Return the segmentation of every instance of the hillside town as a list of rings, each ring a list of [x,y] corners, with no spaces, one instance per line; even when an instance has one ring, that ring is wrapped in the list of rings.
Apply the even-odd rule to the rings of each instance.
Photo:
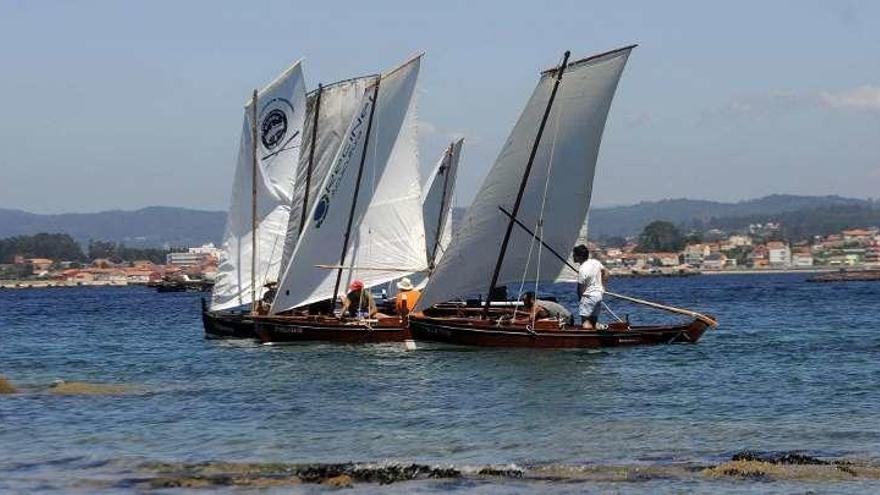
[[[54,287],[77,286],[108,286],[147,285],[170,280],[200,280],[211,281],[216,275],[220,252],[212,242],[201,246],[175,250],[167,253],[165,263],[161,264],[148,260],[116,261],[106,258],[96,258],[87,263],[65,260],[55,260],[47,258],[29,258],[19,255],[13,256],[10,263],[0,264],[0,274],[16,274],[16,277],[0,276],[0,288]]]
[[[630,239],[622,246],[603,246],[599,243],[590,243],[598,258],[616,275],[682,275],[706,273],[788,270],[821,270],[855,268],[880,268],[880,231],[877,227],[848,229],[825,236],[816,236],[810,241],[767,240],[780,228],[778,224],[768,223],[749,226],[749,232],[729,234],[716,230],[703,233],[703,242],[687,242],[681,250],[670,252],[641,252],[638,239]]]
[[[682,249],[674,251],[646,251],[637,238],[630,238],[614,246],[601,242],[587,242],[596,257],[606,265],[614,276],[681,276],[701,274],[810,270],[817,271],[856,268],[880,268],[880,227],[846,229],[834,234],[815,237],[809,241],[770,240],[779,229],[779,224],[765,223],[750,226],[748,232],[727,234],[717,230],[701,233],[701,242],[686,242]],[[102,257],[85,262],[16,255],[0,263],[0,288],[149,285],[167,281],[212,281],[217,273],[220,251],[212,242],[200,246],[177,249],[165,253],[165,264],[145,259],[119,260]]]

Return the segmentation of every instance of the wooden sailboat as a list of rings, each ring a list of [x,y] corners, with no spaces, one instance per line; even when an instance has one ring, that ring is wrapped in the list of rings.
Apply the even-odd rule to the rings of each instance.
[[[409,336],[403,320],[399,317],[340,319],[325,310],[324,314],[310,315],[308,308],[326,301],[333,303],[354,278],[362,279],[367,289],[427,268],[420,200],[421,188],[419,184],[414,99],[421,59],[421,54],[380,77],[365,91],[359,111],[351,122],[332,166],[323,183],[284,272],[269,315],[255,317],[256,333],[265,344],[305,341],[358,342],[404,341]]]
[[[304,218],[340,147],[345,131],[358,109],[365,88],[377,79],[376,75],[353,78],[322,86],[306,95],[304,103],[289,95],[296,86],[288,82],[296,76],[301,80],[301,71],[288,70],[278,80],[255,96],[246,114],[238,166],[233,186],[233,200],[230,208],[224,242],[224,258],[210,307],[203,303],[202,318],[207,338],[257,338],[252,316],[268,308],[257,306],[267,289],[266,282],[277,282],[283,267],[287,265],[295,243],[302,230]],[[287,133],[298,135],[282,153],[262,149],[267,146],[258,135],[261,129],[272,130],[268,115],[252,115],[255,108],[271,108],[276,100],[295,101],[279,108],[289,113],[305,110],[305,117],[297,119],[284,115],[295,126]],[[270,167],[278,176],[275,190],[259,189],[250,198],[250,204],[246,204],[242,194],[251,184],[260,184],[264,167]],[[249,267],[246,254],[238,248],[249,244],[254,255]],[[261,215],[270,200],[270,215]],[[272,137],[267,137],[265,141],[272,145]]]
[[[654,306],[690,315],[694,319],[686,324],[634,326],[622,321],[610,324],[603,330],[585,330],[554,319],[517,318],[511,309],[492,304],[492,296],[499,286],[510,285],[530,290],[540,282],[554,281],[570,266],[562,254],[573,247],[587,214],[600,141],[614,92],[633,45],[569,63],[567,51],[560,66],[542,73],[539,83],[467,214],[462,227],[434,271],[417,306],[418,311],[408,319],[414,339],[468,345],[508,347],[598,347],[685,342],[696,342],[707,328],[716,323],[712,317],[649,302]],[[484,290],[487,296],[481,308],[443,303],[447,301],[464,300]]]
[[[293,185],[290,179],[299,162],[306,103],[305,85],[300,60],[261,91],[254,90],[252,97],[246,106],[231,201],[217,279],[212,291],[210,309],[203,303],[202,317],[207,337],[253,337],[250,317],[257,313],[266,282],[277,280],[285,229],[290,217],[290,204]]]
[[[365,343],[398,342],[408,340],[410,336],[408,329],[400,317],[394,316],[385,318],[344,321],[327,314],[310,314],[306,311],[292,311],[291,314],[274,317],[268,316],[259,318],[262,338],[266,344],[285,342],[316,341],[327,341],[343,343]],[[428,179],[422,199],[422,210],[425,228],[425,252],[430,266],[433,260],[439,260],[450,241],[451,231],[452,198],[463,139],[457,139],[447,147]],[[415,272],[415,269],[398,268],[399,273],[411,275],[415,280],[420,276],[427,276],[427,271]],[[317,268],[338,269],[344,265],[321,265]],[[382,269],[388,272],[395,273],[392,269]],[[248,322],[253,327],[253,319]],[[434,233],[433,238],[428,233]]]

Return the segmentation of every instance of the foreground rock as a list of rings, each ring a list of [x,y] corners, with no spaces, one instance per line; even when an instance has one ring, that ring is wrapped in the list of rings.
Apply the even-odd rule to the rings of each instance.
[[[457,478],[461,476],[461,472],[455,469],[417,464],[360,464],[350,463],[326,464],[240,463],[208,462],[194,464],[178,463],[163,463],[146,465],[147,470],[157,472],[159,476],[147,480],[147,486],[152,489],[177,488],[213,488],[229,486],[258,488],[301,483],[313,483],[339,488],[351,487],[356,483],[371,483],[386,484],[423,479],[442,479]]]
[[[795,481],[826,483],[860,480],[880,480],[880,465],[864,461],[822,459],[794,452],[762,453],[747,451],[734,455],[730,461],[711,466],[695,463],[673,463],[620,465],[604,464],[543,464],[524,467],[514,466],[435,466],[412,463],[371,464],[367,463],[308,464],[207,462],[203,463],[153,463],[140,466],[152,476],[133,479],[123,484],[125,488],[148,489],[182,488],[215,490],[224,487],[260,489],[305,483],[337,488],[348,488],[360,483],[384,485],[401,482],[425,480],[478,480],[502,483],[506,480],[540,483],[554,482],[572,484],[635,482],[651,480],[681,480],[690,483],[711,483],[716,480]]]
[[[326,479],[321,483],[330,487],[339,488],[349,488],[353,486],[353,481],[351,477],[345,474],[343,474],[338,476]]]
[[[0,395],[5,394],[14,394],[18,391],[14,385],[4,378],[5,377],[0,376]]]
[[[132,387],[126,385],[93,383],[70,381],[72,382],[62,381],[56,381],[49,389],[50,393],[58,395],[117,395],[130,393],[133,391]]]
[[[734,455],[731,461],[702,470],[704,475],[712,477],[725,477],[766,481],[785,480],[828,482],[849,481],[856,479],[880,479],[880,466],[846,460],[827,460],[795,452],[784,452],[762,453],[751,451],[743,451]]]

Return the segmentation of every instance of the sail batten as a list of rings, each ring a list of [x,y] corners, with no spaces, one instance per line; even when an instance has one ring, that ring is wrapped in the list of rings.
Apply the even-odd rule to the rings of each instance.
[[[517,219],[536,231],[543,211],[542,239],[559,251],[571,250],[577,238],[587,213],[601,138],[613,95],[632,47],[627,47],[566,65],[555,100],[548,117],[546,131],[537,148],[533,166],[526,183]],[[538,129],[552,92],[556,71],[545,71],[482,185],[449,247],[433,272],[418,305],[419,310],[440,302],[481,294],[491,280],[499,248],[510,220],[501,209],[512,211]],[[525,281],[553,281],[562,272],[562,263],[553,256],[537,256],[538,248],[533,238],[522,229],[514,228],[511,232],[504,259],[499,271],[497,285],[519,284]]]
[[[356,266],[425,267],[424,236],[420,207],[421,192],[418,174],[418,159],[415,129],[416,115],[413,101],[421,58],[417,57],[394,70],[383,75],[376,94],[370,84],[365,89],[358,110],[347,128],[343,143],[338,149],[307,217],[307,224],[290,258],[270,312],[277,313],[331,298],[337,273],[317,266],[338,264],[347,223],[351,216],[351,238],[345,256],[345,264],[355,268],[346,272],[342,280],[347,284],[352,277],[361,278],[368,287],[401,276],[399,271],[359,273]],[[365,160],[362,179],[359,186],[357,179],[360,158]],[[358,192],[357,203],[352,216],[350,210],[356,189]],[[368,117],[373,112],[372,125],[368,126]]]
[[[257,93],[255,109],[253,100],[246,105],[231,198],[218,273],[212,296],[211,310],[220,311],[253,304],[254,294],[258,300],[261,296],[266,283],[277,280],[290,208],[293,184],[291,180],[299,159],[305,109],[305,85],[300,61],[296,63]],[[254,153],[257,162],[254,170]]]

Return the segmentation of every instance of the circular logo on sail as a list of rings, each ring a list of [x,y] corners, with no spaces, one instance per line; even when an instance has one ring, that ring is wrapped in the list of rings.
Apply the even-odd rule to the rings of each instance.
[[[324,193],[319,200],[316,206],[315,211],[313,218],[316,228],[320,228],[328,212],[329,208],[329,197]]]
[[[287,132],[288,122],[286,114],[281,110],[276,108],[271,110],[264,117],[261,126],[261,138],[264,148],[271,150],[278,146],[282,141]]]
[[[283,98],[273,98],[263,105],[259,122],[260,140],[265,150],[275,153],[282,151],[286,148],[287,143],[295,137],[298,133],[294,133],[291,135],[289,127],[290,119],[294,114],[294,108],[288,100]]]

